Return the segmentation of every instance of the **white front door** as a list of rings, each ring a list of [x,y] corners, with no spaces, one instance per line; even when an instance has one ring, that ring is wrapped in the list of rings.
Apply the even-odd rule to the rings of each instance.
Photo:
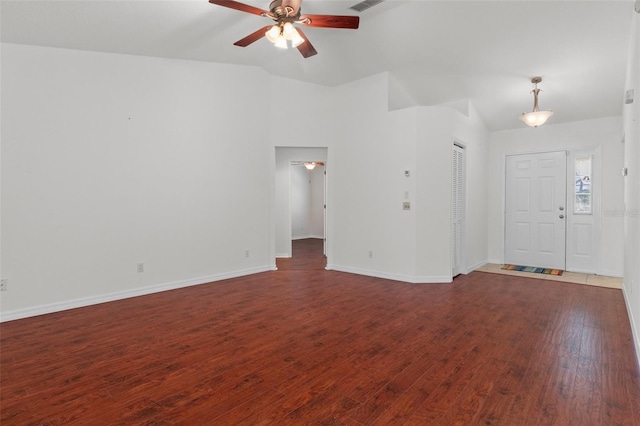
[[[560,269],[565,270],[566,196],[566,151],[508,156],[506,160],[505,233],[505,263],[526,266]]]

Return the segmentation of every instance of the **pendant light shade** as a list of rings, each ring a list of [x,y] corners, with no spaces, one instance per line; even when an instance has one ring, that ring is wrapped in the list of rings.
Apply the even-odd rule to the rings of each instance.
[[[538,107],[538,95],[541,90],[536,85],[542,81],[542,77],[533,77],[531,81],[534,85],[534,89],[531,91],[534,95],[534,100],[533,111],[528,113],[524,113],[519,117],[523,122],[529,126],[533,127],[537,127],[543,124],[553,115],[553,111],[547,110],[540,111]]]

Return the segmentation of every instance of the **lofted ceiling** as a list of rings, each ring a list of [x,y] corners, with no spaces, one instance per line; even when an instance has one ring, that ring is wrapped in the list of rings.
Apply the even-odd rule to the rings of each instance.
[[[317,55],[304,59],[296,49],[279,50],[264,38],[245,48],[235,47],[233,43],[272,21],[268,19],[211,4],[206,0],[155,1],[81,0],[63,1],[1,0],[1,42],[245,65],[261,67],[270,74],[327,86],[335,86],[383,72],[389,72],[390,88],[399,100],[392,108],[420,105],[462,105],[469,99],[491,131],[525,127],[517,118],[519,114],[532,109],[531,76],[542,75],[540,108],[555,110],[549,124],[617,115],[621,114],[633,5],[633,0],[571,1],[528,0],[474,1],[387,0],[360,13],[349,8],[361,0],[303,0],[302,13],[360,15],[360,28],[356,30],[305,28],[305,33],[318,51]],[[270,0],[247,0],[242,2],[263,9],[268,9]]]

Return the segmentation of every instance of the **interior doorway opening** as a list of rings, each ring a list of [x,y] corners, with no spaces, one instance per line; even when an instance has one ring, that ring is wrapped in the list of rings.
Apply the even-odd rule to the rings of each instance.
[[[278,269],[286,266],[290,268],[295,261],[296,253],[305,259],[316,259],[307,268],[314,269],[318,267],[325,268],[327,263],[327,166],[327,148],[280,148],[276,147],[276,189],[275,193],[276,215],[275,227],[276,239],[276,265]]]
[[[289,264],[289,268],[315,269],[320,268],[324,269],[326,265],[325,229],[326,223],[326,173],[324,162],[312,161],[291,161],[290,186],[291,238],[291,257],[294,261]],[[303,265],[296,261],[300,258],[307,260]]]
[[[292,242],[297,240],[308,239],[316,239],[322,241],[324,247],[326,219],[325,211],[326,201],[326,174],[324,162],[302,161],[292,161],[290,177],[291,235]],[[323,246],[323,254],[325,253]]]

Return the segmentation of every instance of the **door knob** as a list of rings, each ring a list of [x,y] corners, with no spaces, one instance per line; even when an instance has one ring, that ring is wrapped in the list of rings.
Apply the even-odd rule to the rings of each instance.
[[[562,211],[564,210],[564,207],[559,207],[559,210]]]
[[[564,218],[564,215],[560,214],[562,215],[559,215],[559,218],[562,219]]]

